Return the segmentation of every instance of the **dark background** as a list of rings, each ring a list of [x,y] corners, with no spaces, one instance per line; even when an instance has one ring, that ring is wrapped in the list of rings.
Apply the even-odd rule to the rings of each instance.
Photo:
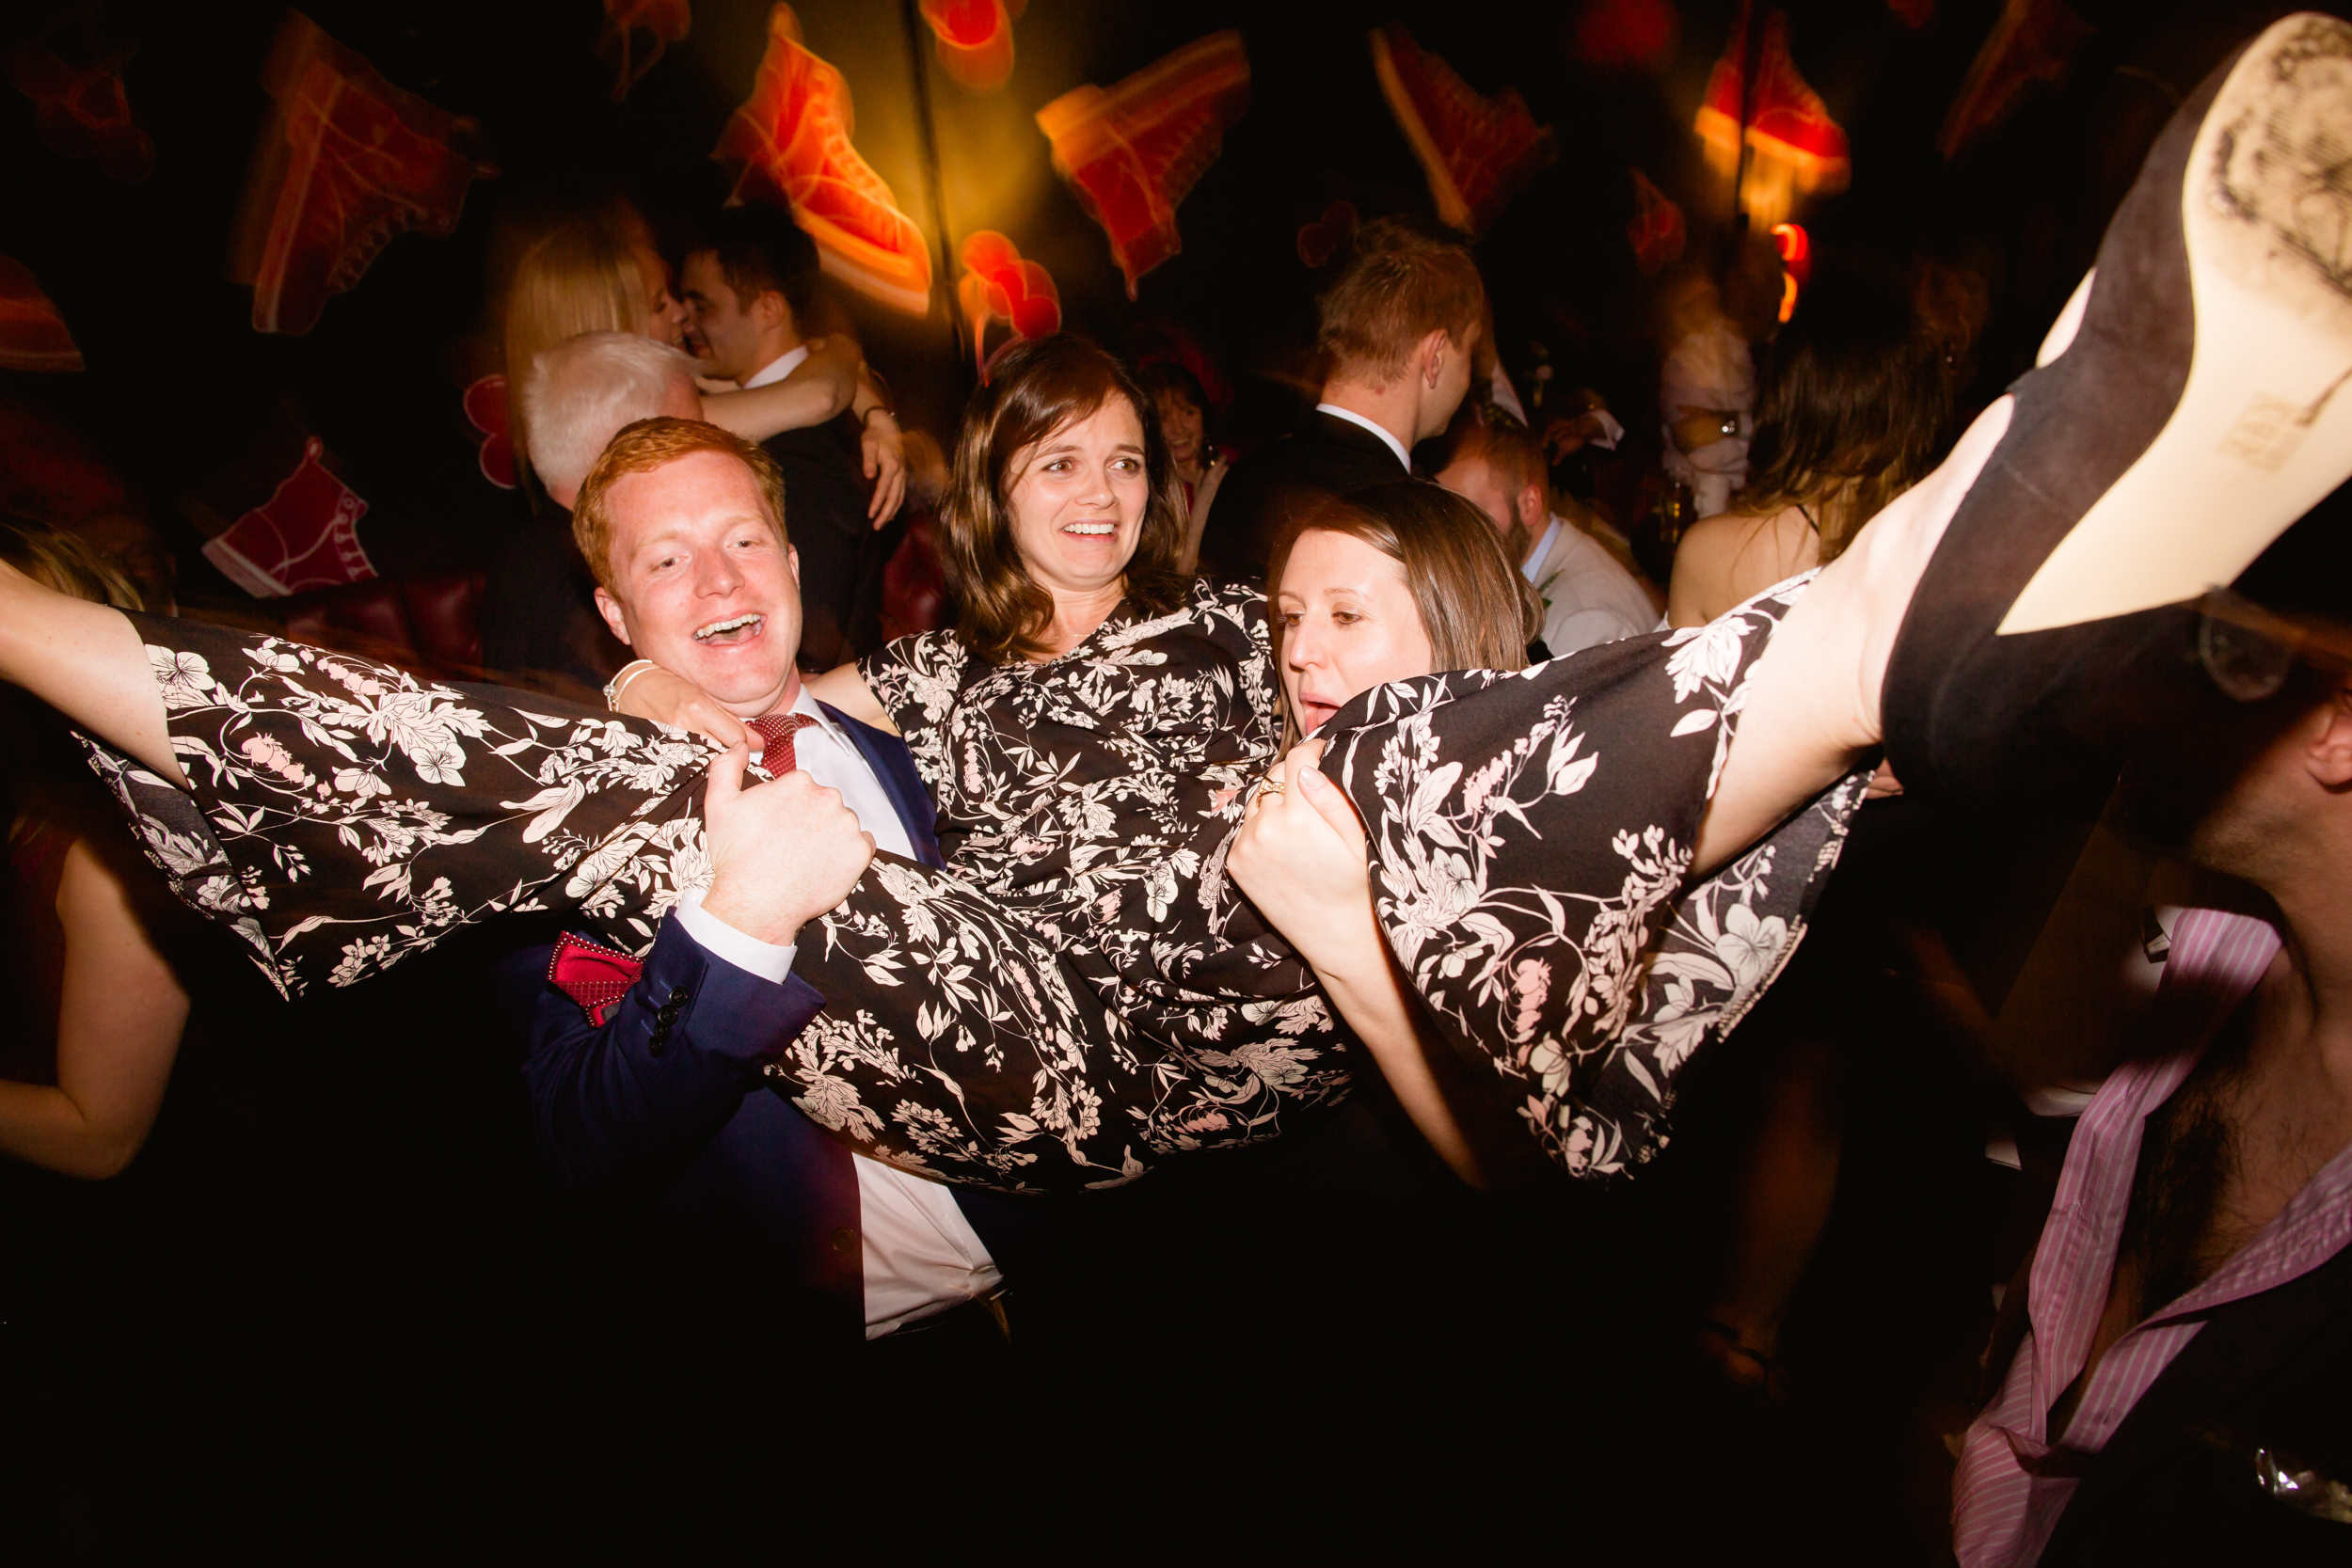
[[[1575,57],[1582,3],[1155,5],[1037,0],[1016,24],[1017,68],[1003,89],[978,95],[948,80],[896,0],[816,0],[799,8],[809,46],[844,71],[857,104],[856,142],[936,247],[984,227],[1002,230],[1057,278],[1068,325],[1130,350],[1169,320],[1196,333],[1237,390],[1225,433],[1245,442],[1280,425],[1297,404],[1318,277],[1297,259],[1296,230],[1343,198],[1364,214],[1432,210],[1421,172],[1381,100],[1364,40],[1369,25],[1396,18],[1484,93],[1514,86],[1556,136],[1560,155],[1480,241],[1506,364],[1522,376],[1540,340],[1572,383],[1596,385],[1638,430],[1654,400],[1653,296],[1624,239],[1637,166],[1683,207],[1692,267],[1727,257],[1728,183],[1704,169],[1690,124],[1735,8],[1722,0],[1687,0],[1661,69],[1598,68]],[[750,85],[765,38],[760,0],[696,0],[691,32],[616,105],[612,66],[591,52],[603,16],[588,0],[413,0],[394,5],[322,1],[309,14],[398,85],[480,124],[479,151],[500,173],[474,186],[452,238],[397,237],[307,338],[262,336],[249,326],[249,292],[224,279],[228,232],[267,103],[257,75],[281,8],[226,0],[197,6],[112,2],[101,14],[139,41],[125,74],[134,111],[158,149],[151,179],[124,186],[40,145],[22,95],[0,94],[0,252],[27,263],[62,311],[89,365],[82,376],[0,375],[0,400],[54,413],[80,429],[190,546],[181,506],[280,417],[325,437],[336,469],[371,505],[360,534],[386,574],[479,561],[520,504],[481,480],[458,392],[497,364],[495,277],[521,233],[548,213],[625,193],[666,229],[716,201],[724,184],[707,151]],[[2097,31],[2059,89],[2035,87],[2002,130],[1946,166],[1932,142],[1951,94],[1999,9],[1995,0],[1942,0],[1915,31],[1881,0],[1802,0],[1791,8],[1793,57],[1852,139],[1852,185],[1798,212],[1821,245],[1869,245],[1901,261],[1918,245],[1997,254],[1997,316],[1983,361],[1989,388],[2015,370],[2086,265],[2101,226],[2176,93],[2277,7],[2079,0]],[[1053,175],[1034,110],[1077,84],[1113,81],[1205,32],[1241,28],[1253,64],[1252,103],[1180,211],[1184,247],[1127,299],[1104,238]],[[946,321],[946,273],[922,323],[838,292],[914,423],[946,438],[971,378]],[[937,131],[945,214],[932,213],[914,119],[917,62]],[[21,4],[6,32],[22,35],[54,13]]]
[[[1968,1410],[2001,1216],[1969,1074],[1931,1023],[1890,1005],[1878,1023],[1832,1227],[1784,1338],[1801,1392],[1772,1415],[1684,1389],[1690,1303],[1708,1265],[1708,1217],[1734,1134],[1709,1144],[1709,1117],[1750,1097],[1735,1040],[1670,1162],[1638,1189],[1528,1219],[1560,1243],[1522,1298],[1496,1302],[1476,1347],[1333,1342],[1322,1323],[1249,1313],[1247,1290],[1186,1297],[1184,1257],[1136,1264],[1071,1342],[1086,1349],[1011,1392],[876,1390],[854,1366],[766,1334],[760,1305],[708,1291],[651,1212],[571,1201],[541,1174],[482,975],[515,932],[446,947],[358,993],[280,1005],[225,946],[203,962],[196,1022],[155,1138],[127,1175],[97,1187],[0,1165],[0,1560],[145,1560],[197,1542],[329,1560],[410,1549],[708,1553],[686,1543],[743,1531],[764,1551],[900,1549],[935,1528],[965,1551],[1166,1554],[1420,1544],[1683,1561],[1939,1562],[1945,1432]],[[1263,437],[1300,405],[1317,277],[1296,257],[1296,230],[1344,198],[1366,214],[1431,209],[1423,179],[1377,93],[1364,31],[1397,19],[1481,91],[1517,87],[1560,153],[1479,243],[1507,365],[1523,372],[1539,341],[1571,383],[1598,387],[1642,439],[1655,402],[1654,294],[1625,242],[1636,166],[1683,206],[1698,269],[1730,254],[1729,190],[1703,167],[1689,126],[1735,8],[1687,0],[1662,70],[1599,69],[1572,52],[1582,2],[1389,5],[1029,0],[1010,83],[984,97],[948,81],[897,0],[814,0],[800,8],[809,46],[844,71],[857,101],[857,143],[934,244],[996,228],[1054,274],[1069,325],[1130,351],[1170,320],[1198,335],[1236,389],[1225,433]],[[717,198],[709,150],[760,58],[764,4],[696,0],[691,33],[616,106],[591,0],[319,1],[308,14],[399,86],[480,123],[480,152],[494,165],[452,238],[398,237],[307,338],[255,334],[248,292],[223,279],[228,230],[267,102],[256,80],[278,6],[124,3],[108,13],[140,41],[125,79],[157,152],[152,178],[125,187],[41,146],[22,96],[0,89],[0,252],[32,267],[88,362],[82,375],[0,374],[0,408],[72,431],[140,496],[179,548],[183,598],[231,604],[186,511],[272,427],[314,430],[370,509],[360,535],[386,575],[481,561],[523,516],[521,498],[484,483],[458,393],[496,364],[495,274],[545,214],[625,193],[666,229]],[[1852,138],[1852,186],[1798,212],[1820,245],[1993,256],[1995,314],[1979,356],[1979,398],[2023,368],[2176,96],[2281,7],[2074,0],[2097,31],[2060,87],[2034,88],[2004,128],[1947,166],[1932,145],[1948,100],[2000,8],[1992,0],[1941,0],[1918,31],[1878,0],[1791,4],[1794,58]],[[1253,62],[1252,104],[1180,212],[1184,249],[1127,297],[1104,237],[1053,176],[1034,110],[1078,83],[1113,81],[1208,31],[1239,26]],[[942,309],[919,322],[840,296],[913,424],[946,438],[971,380]],[[945,214],[932,212],[914,119],[917,68],[936,119]],[[0,453],[0,501],[50,471],[22,439]],[[0,43],[54,14],[40,4],[0,11]],[[1466,1248],[1533,1233],[1465,1224]],[[1399,1257],[1398,1280],[1442,1266]]]

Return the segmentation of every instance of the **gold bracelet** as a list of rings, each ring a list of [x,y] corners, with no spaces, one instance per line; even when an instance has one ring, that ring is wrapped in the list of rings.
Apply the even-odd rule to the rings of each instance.
[[[647,670],[657,667],[656,662],[649,659],[637,659],[624,667],[603,689],[609,711],[619,713],[619,700],[628,684]]]

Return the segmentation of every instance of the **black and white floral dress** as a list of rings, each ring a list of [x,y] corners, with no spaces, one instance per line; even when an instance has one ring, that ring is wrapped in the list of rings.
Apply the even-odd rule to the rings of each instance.
[[[842,908],[802,933],[796,967],[828,1004],[769,1069],[775,1088],[860,1150],[948,1180],[1020,1190],[1117,1185],[1180,1150],[1277,1136],[1344,1094],[1351,1054],[1309,972],[1232,889],[1222,861],[1249,784],[1272,764],[1278,729],[1262,597],[1204,584],[1166,616],[1120,610],[1070,654],[1044,664],[984,665],[938,633],[893,643],[866,671],[938,799],[946,871],[883,855]],[[1562,1168],[1587,1178],[1627,1172],[1663,1146],[1675,1076],[1695,1049],[1741,1015],[1788,959],[1867,776],[1841,781],[1735,863],[1686,887],[1692,843],[1758,653],[1806,579],[1797,579],[1696,630],[1629,639],[1515,674],[1449,673],[1376,688],[1333,719],[1325,768],[1354,798],[1371,832],[1378,916],[1415,985],[1457,1047],[1483,1060]],[[683,734],[493,688],[429,683],[382,664],[247,632],[137,617],[164,697],[187,793],[102,745],[91,749],[151,852],[189,901],[241,933],[282,990],[358,982],[464,925],[516,910],[556,910],[600,941],[643,952],[678,893],[708,880],[699,810],[708,748]]]

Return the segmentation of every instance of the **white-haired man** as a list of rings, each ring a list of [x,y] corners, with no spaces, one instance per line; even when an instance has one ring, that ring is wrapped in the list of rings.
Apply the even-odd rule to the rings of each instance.
[[[590,470],[618,430],[641,419],[660,416],[701,418],[693,357],[642,334],[610,331],[578,335],[538,354],[526,373],[518,395],[536,475],[557,510],[533,519],[500,550],[490,571],[481,612],[484,663],[506,681],[587,701],[631,656],[608,629],[594,602],[596,581],[573,539],[570,510]]]

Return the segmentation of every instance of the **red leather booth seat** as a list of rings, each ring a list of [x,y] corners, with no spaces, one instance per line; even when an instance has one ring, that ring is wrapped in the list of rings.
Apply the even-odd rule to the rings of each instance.
[[[888,640],[942,627],[946,622],[946,594],[943,575],[936,560],[934,538],[937,521],[929,510],[914,513],[905,535],[884,569],[881,612],[883,637]]]
[[[450,677],[480,679],[483,645],[478,615],[487,576],[481,571],[448,571],[398,579],[376,579],[294,596],[285,602],[287,635],[296,640],[361,654]]]

